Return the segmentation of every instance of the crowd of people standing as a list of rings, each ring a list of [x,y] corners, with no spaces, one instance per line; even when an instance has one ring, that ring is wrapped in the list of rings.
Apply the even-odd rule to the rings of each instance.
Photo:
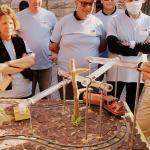
[[[150,53],[150,17],[142,13],[141,8],[145,0],[124,0],[124,9],[117,9],[117,0],[100,0],[102,5],[102,10],[93,15],[93,12],[96,1],[94,0],[75,0],[75,12],[65,16],[58,21],[54,13],[43,8],[42,7],[42,0],[27,0],[28,4],[23,3],[23,7],[20,6],[20,9],[25,9],[20,11],[16,14],[11,8],[6,5],[0,5],[0,57],[1,55],[0,64],[0,82],[5,81],[6,88],[0,90],[0,98],[25,98],[34,95],[38,83],[40,92],[50,87],[52,79],[52,64],[54,60],[57,60],[58,66],[63,71],[69,72],[69,62],[71,58],[74,58],[76,63],[76,67],[82,68],[88,67],[87,57],[91,56],[111,58],[118,56],[124,61],[137,62],[145,61],[146,55]],[[114,86],[117,85],[117,91],[116,95],[119,99],[123,89],[126,86],[126,101],[132,111],[134,111],[134,105],[136,89],[136,82],[138,74],[137,71],[118,67],[113,67],[106,73],[106,81]],[[67,99],[73,99],[72,86],[71,84],[67,86]],[[144,73],[144,78],[149,78],[149,65],[145,64],[147,70],[143,69]],[[140,94],[144,85],[141,79],[140,90]],[[60,81],[64,78],[58,74],[58,81]],[[97,65],[93,65],[92,68],[93,71],[97,69]],[[115,91],[114,89],[110,94],[114,95]],[[62,97],[62,90],[60,90],[61,99]]]

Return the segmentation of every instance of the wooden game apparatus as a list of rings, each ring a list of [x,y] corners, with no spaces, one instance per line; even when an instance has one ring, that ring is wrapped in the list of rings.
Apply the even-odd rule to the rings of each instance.
[[[71,77],[66,73],[63,72],[64,76],[67,76],[68,78],[53,86],[39,93],[32,97],[25,100],[22,100],[20,104],[19,103],[19,108],[17,107],[14,108],[15,119],[18,120],[22,120],[31,118],[30,117],[30,113],[28,107],[32,104],[34,104],[41,99],[46,96],[52,93],[65,85],[66,85],[71,82],[72,79],[73,87],[75,89],[76,87],[75,82],[77,81],[81,82],[81,84],[85,87],[88,85],[90,85],[97,88],[97,87],[100,88],[105,89],[105,91],[111,91],[113,87],[109,84],[97,81],[94,80],[101,75],[109,69],[120,60],[117,58],[115,58],[111,60],[103,66],[91,74],[85,77],[79,76],[79,74],[84,72],[88,70],[87,68],[79,68],[75,70],[75,67],[74,60],[71,60],[71,66],[70,64],[71,72],[70,70]],[[78,97],[80,91],[81,94],[81,90],[77,91],[77,92],[74,90],[75,98],[76,97]],[[78,114],[77,108],[76,108],[74,113],[77,114]],[[77,102],[75,99],[75,107],[77,106]],[[77,77],[73,77],[75,76],[75,73]]]
[[[94,80],[112,67],[113,65],[122,66],[128,67],[129,64],[129,67],[134,69],[137,68],[137,63],[133,64],[128,62],[125,63],[125,65],[122,63],[120,59],[117,58],[113,59],[109,59],[109,62],[105,60],[106,61],[102,63],[105,64],[100,68],[91,74],[85,77],[80,76],[79,74],[84,71],[86,71],[88,70],[84,68],[82,69],[76,69],[74,60],[72,58],[70,65],[70,72],[69,76],[68,73],[64,79],[64,80],[53,86],[52,86],[44,91],[41,92],[30,98],[22,100],[19,105],[19,110],[17,107],[18,112],[20,113],[20,117],[21,117],[21,113],[25,111],[31,104],[34,104],[44,97],[52,93],[65,85],[69,84],[72,80],[73,85],[74,95],[74,108],[73,115],[75,116],[79,116],[79,94],[85,91],[87,91],[87,99],[88,97],[88,91],[90,86],[93,86],[97,88],[102,88],[100,89],[108,91],[112,88],[109,84],[97,81]],[[100,60],[101,58],[92,58],[93,59],[88,62],[92,63],[100,63]],[[77,86],[77,81],[81,82],[81,84],[86,88],[82,89],[78,89]],[[135,126],[136,118],[136,112],[133,117],[133,123]],[[134,127],[132,130],[132,138],[133,140],[134,131]],[[133,145],[131,140],[131,150]],[[138,105],[134,106],[137,107],[137,106]],[[137,94],[138,96],[138,93]],[[136,102],[137,104],[137,101]]]
[[[38,101],[42,98],[52,93],[57,90],[64,85],[65,85],[71,82],[72,79],[74,95],[74,115],[75,117],[79,116],[79,111],[78,107],[79,101],[79,91],[77,88],[77,81],[80,81],[82,85],[86,87],[90,85],[92,85],[96,87],[98,87],[101,83],[96,82],[95,79],[104,73],[108,70],[113,66],[115,65],[117,66],[126,67],[134,69],[137,69],[138,63],[123,62],[118,58],[109,59],[109,62],[108,60],[103,58],[104,59],[91,57],[88,59],[90,63],[97,63],[104,64],[103,66],[96,70],[96,71],[85,77],[80,77],[78,74],[86,70],[84,69],[75,69],[75,65],[74,60],[71,60],[71,66],[70,64],[71,72],[70,71],[71,77],[71,79],[70,79],[66,79],[56,85],[55,85],[44,91],[26,100],[21,104],[18,105],[25,107],[26,107],[37,102]],[[133,145],[133,143],[132,145],[134,130],[134,128],[136,120],[136,116],[137,112],[135,111],[134,114],[133,125],[131,139],[131,149]],[[135,108],[136,111],[137,109],[137,105],[138,101],[136,96],[136,99],[135,104],[136,102]],[[138,95],[138,90],[137,92],[137,97]],[[70,74],[69,76],[69,78],[70,78]]]

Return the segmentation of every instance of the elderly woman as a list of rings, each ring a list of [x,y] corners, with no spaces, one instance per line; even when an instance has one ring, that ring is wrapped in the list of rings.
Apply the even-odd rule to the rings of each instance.
[[[31,83],[32,78],[32,74],[30,69],[26,69],[29,68],[34,62],[34,54],[32,53],[31,52],[29,48],[23,40],[23,39],[17,36],[16,32],[19,27],[19,23],[16,17],[15,13],[11,8],[6,5],[1,5],[0,8],[0,58],[1,56],[0,63],[0,98],[23,98],[27,97],[31,95],[32,81]]]
[[[75,12],[64,17],[57,23],[52,34],[51,39],[50,45],[49,47],[51,51],[57,55],[58,52],[58,65],[60,69],[69,72],[69,62],[71,58],[75,58],[76,67],[88,67],[88,64],[87,57],[92,56],[99,56],[99,51],[102,46],[103,39],[105,39],[105,33],[102,22],[96,17],[95,16],[91,14],[94,8],[95,2],[95,0],[75,0],[75,4],[76,8]],[[71,86],[67,86],[67,99],[72,99],[72,88]],[[62,80],[62,76],[58,76],[58,80],[60,81]],[[52,55],[52,59],[54,58]]]

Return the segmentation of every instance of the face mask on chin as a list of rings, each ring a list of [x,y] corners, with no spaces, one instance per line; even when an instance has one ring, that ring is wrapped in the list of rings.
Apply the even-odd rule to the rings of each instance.
[[[126,5],[127,11],[133,14],[138,14],[140,11],[142,7],[142,2],[140,1],[131,1],[133,2],[128,2]]]

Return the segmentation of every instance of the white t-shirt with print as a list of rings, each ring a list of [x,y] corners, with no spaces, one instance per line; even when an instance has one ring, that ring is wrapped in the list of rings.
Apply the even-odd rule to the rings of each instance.
[[[76,67],[88,67],[88,64],[87,57],[92,56],[99,56],[99,49],[100,43],[102,39],[105,39],[105,33],[102,22],[97,18],[93,15],[88,16],[88,18],[84,20],[77,20],[74,16],[73,14],[70,14],[61,19],[56,25],[54,29],[53,33],[51,37],[51,41],[52,41],[59,44],[60,48],[58,55],[58,62],[59,68],[65,71],[69,71],[69,63],[72,57],[73,58],[75,59]]]
[[[20,28],[20,35],[27,43],[30,48],[35,54],[35,64],[31,67],[33,70],[37,70],[46,69],[52,66],[51,65],[49,58],[50,52],[49,47],[48,47],[52,31],[57,21],[57,20],[54,14],[51,12],[43,8],[41,8],[39,12],[34,14],[31,14],[28,8],[24,10],[17,13],[17,16],[20,22],[21,27]]]

